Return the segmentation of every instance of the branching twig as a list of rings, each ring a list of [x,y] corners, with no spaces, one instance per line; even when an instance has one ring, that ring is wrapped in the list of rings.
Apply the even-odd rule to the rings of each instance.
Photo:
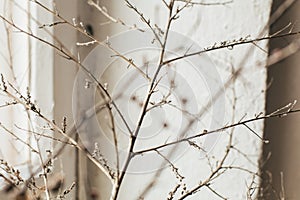
[[[159,64],[154,74],[149,87],[147,96],[146,97],[144,101],[138,121],[135,129],[131,136],[129,145],[128,154],[123,167],[122,171],[118,180],[114,185],[111,197],[112,200],[116,200],[118,196],[120,188],[122,183],[128,167],[134,154],[133,153],[134,148],[137,136],[138,136],[141,127],[147,112],[147,108],[150,101],[150,99],[153,93],[152,92],[155,87],[157,78],[160,71],[163,65],[162,65],[164,58],[165,54],[168,35],[170,28],[172,20],[173,22],[172,15],[173,17],[173,12],[174,0],[171,0],[169,6],[169,18],[166,26],[166,30],[164,34],[163,43],[159,59]]]
[[[127,6],[139,15],[142,21],[143,22],[150,28],[152,32],[155,37],[155,38],[159,43],[161,47],[163,46],[160,36],[151,24],[150,19],[147,20],[144,16],[143,13],[141,13],[132,3],[127,0],[124,1],[127,3]]]
[[[167,143],[162,145],[151,148],[146,149],[134,152],[134,155],[137,155],[142,154],[148,152],[155,151],[168,146],[173,145],[184,142],[187,142],[192,139],[205,136],[206,135],[214,133],[221,132],[227,129],[242,125],[247,124],[251,122],[273,118],[279,117],[280,118],[285,116],[289,114],[296,113],[300,112],[299,108],[298,110],[294,110],[286,111],[272,115],[267,115],[259,117],[255,117],[250,119],[241,121],[233,124],[224,126],[224,127],[209,131],[205,131],[201,133],[191,136],[172,142]]]
[[[187,191],[186,194],[185,194],[178,198],[178,200],[181,200],[186,198],[190,196],[196,192],[201,188],[208,185],[209,186],[210,181],[216,176],[218,176],[218,174],[221,170],[225,161],[226,160],[228,156],[230,151],[230,147],[232,144],[232,134],[233,136],[232,132],[229,137],[229,141],[224,155],[217,166],[211,174],[203,181],[197,186]]]
[[[130,29],[136,29],[142,32],[143,32],[145,31],[141,29],[136,26],[136,24],[135,24],[132,26],[128,25],[122,20],[118,18],[119,19],[117,19],[109,14],[106,8],[105,7],[101,7],[98,2],[96,3],[95,4],[94,0],[88,0],[87,3],[92,6],[94,7],[101,13],[111,22],[123,25],[124,26],[129,28]]]

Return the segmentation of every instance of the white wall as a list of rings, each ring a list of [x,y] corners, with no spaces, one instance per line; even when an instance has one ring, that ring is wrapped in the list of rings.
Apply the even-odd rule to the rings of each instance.
[[[5,81],[11,83],[22,95],[27,96],[27,87],[30,92],[31,99],[41,110],[46,117],[53,118],[53,49],[47,47],[43,44],[23,33],[1,20],[0,30],[1,34],[0,62],[1,66],[0,71],[3,74]],[[47,130],[43,127],[47,124],[30,111],[26,110],[24,106],[20,104],[5,107],[4,104],[13,102],[13,99],[2,93],[0,99],[1,108],[0,113],[0,117],[1,125],[14,134],[10,134],[1,127],[0,157],[15,169],[20,170],[20,176],[24,179],[28,178],[45,160],[47,156],[46,151],[52,149],[53,146],[52,141],[33,134],[34,133],[47,134],[52,135],[52,131]],[[0,3],[0,14],[8,20],[14,23],[15,26],[27,32],[39,35],[42,38],[51,42],[51,36],[38,27],[37,20],[51,22],[53,20],[51,15],[45,15],[32,4],[26,0],[18,1],[10,1],[6,0]],[[19,97],[17,93],[10,87],[8,87],[11,94]],[[28,145],[40,152],[40,156],[29,148]],[[0,172],[7,176],[6,172]],[[51,30],[47,33],[51,34]],[[46,2],[42,1],[41,2],[46,4]],[[51,4],[46,5],[51,7]]]
[[[26,88],[29,87],[29,76],[31,68],[30,63],[29,43],[30,43],[28,36],[20,33],[17,34],[15,29],[1,21],[0,29],[1,33],[1,38],[0,42],[1,47],[0,51],[1,53],[0,60],[1,66],[0,71],[3,75],[6,81],[10,82],[24,94],[26,94]],[[32,156],[29,149],[23,145],[21,141],[16,141],[16,137],[1,129],[1,143],[0,154],[2,158],[12,165],[22,168],[22,174],[28,176],[28,170],[30,170],[32,163],[26,167],[24,163]],[[16,127],[17,126],[26,129],[28,128],[28,121],[27,114],[24,110],[24,107],[20,105],[9,107],[2,107],[0,117],[1,124],[9,130],[14,132],[20,140],[27,141],[31,139],[30,135]],[[19,7],[11,1],[3,1],[0,5],[0,14],[14,21],[15,25],[28,31],[28,17],[26,11],[29,4],[25,1],[18,1]],[[1,105],[5,105],[6,102],[12,102],[12,99],[5,97],[5,95],[1,95],[0,99]],[[22,157],[18,156],[23,153]],[[25,12],[20,8],[24,8]]]

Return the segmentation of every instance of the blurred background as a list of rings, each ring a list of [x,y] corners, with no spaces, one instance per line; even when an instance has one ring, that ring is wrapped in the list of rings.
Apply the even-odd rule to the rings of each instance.
[[[300,196],[300,141],[300,115],[296,113],[286,117],[270,119],[265,121],[265,125],[264,134],[266,139],[270,140],[269,144],[264,146],[264,154],[263,158],[265,163],[262,168],[263,171],[268,171],[268,176],[272,176],[273,188],[267,187],[265,181],[265,199],[298,199]],[[298,101],[295,108],[299,108],[299,100],[300,95],[299,91],[300,79],[300,53],[296,51],[296,53],[283,60],[278,63],[273,65],[268,68],[268,83],[266,107],[267,113],[271,113],[280,107],[296,100]],[[288,2],[292,3],[290,7],[284,13],[270,28],[270,33],[273,33],[277,31],[291,23],[292,31],[299,31],[300,27],[299,21],[300,17],[300,1],[291,1],[273,0],[272,9],[272,14],[283,2]],[[293,43],[299,48],[300,43],[299,36],[292,37],[275,39],[269,42],[270,48],[269,52],[273,53]]]

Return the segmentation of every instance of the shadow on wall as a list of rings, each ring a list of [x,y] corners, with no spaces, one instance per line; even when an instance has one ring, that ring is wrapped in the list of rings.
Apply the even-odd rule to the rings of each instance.
[[[265,121],[265,138],[270,139],[270,144],[264,146],[263,152],[264,152],[263,158],[266,163],[262,168],[264,175],[263,185],[264,187],[264,195],[263,199],[289,199],[293,200],[299,199],[300,193],[300,169],[299,171],[300,161],[299,157],[300,153],[300,136],[299,132],[300,128],[300,115],[296,113],[282,118],[274,118]],[[267,106],[266,104],[267,113],[270,113],[283,106],[289,103],[300,99],[300,92],[299,88],[300,84],[300,70],[299,66],[300,60],[300,51],[288,58],[268,68],[268,81],[269,87],[267,93]],[[278,21],[271,26],[270,34],[274,33],[291,23],[292,31],[299,31],[300,27],[299,21],[300,17],[300,1],[296,1],[290,8],[288,8]],[[271,53],[285,46],[298,39],[299,43],[299,36],[296,37],[282,38],[270,41],[270,51]],[[272,13],[285,1],[282,0],[273,0]],[[300,107],[297,103],[294,110]],[[271,181],[273,188],[270,186],[269,181]],[[269,155],[271,155],[268,161],[266,161]],[[290,29],[289,27],[286,31],[287,33]]]

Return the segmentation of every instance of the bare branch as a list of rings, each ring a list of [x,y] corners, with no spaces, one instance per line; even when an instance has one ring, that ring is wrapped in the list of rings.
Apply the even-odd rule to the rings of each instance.
[[[135,152],[134,151],[134,155],[137,155],[142,154],[148,152],[155,151],[168,146],[173,145],[184,142],[188,142],[189,140],[204,136],[213,133],[222,132],[227,129],[234,128],[234,127],[250,123],[251,122],[268,119],[271,118],[280,118],[286,116],[288,115],[286,114],[296,113],[300,112],[299,108],[298,110],[294,110],[286,111],[271,115],[267,115],[258,117],[250,118],[252,119],[245,120],[229,125],[224,126],[224,127],[209,131],[206,131],[206,130],[201,133],[191,136],[172,142],[167,143],[162,145]]]

